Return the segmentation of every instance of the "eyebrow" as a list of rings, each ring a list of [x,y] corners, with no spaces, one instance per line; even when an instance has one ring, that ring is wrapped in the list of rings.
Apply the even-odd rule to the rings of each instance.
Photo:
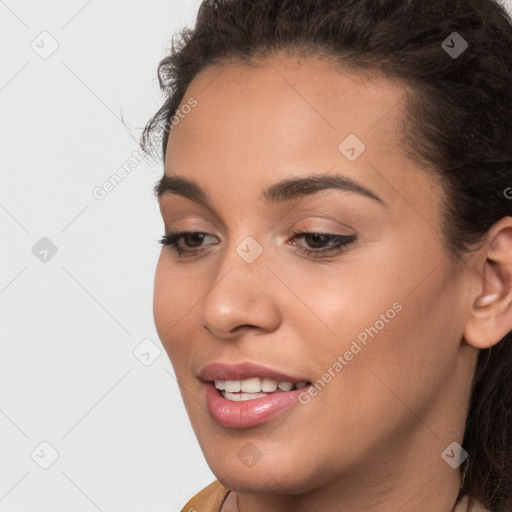
[[[386,204],[379,196],[351,178],[339,175],[313,175],[301,177],[286,178],[270,186],[262,192],[259,198],[263,203],[269,206],[278,202],[282,202],[309,195],[324,190],[335,189],[353,192],[385,205]],[[158,201],[164,196],[171,194],[179,195],[194,201],[207,205],[212,202],[207,191],[195,181],[182,177],[164,175],[157,183],[154,188],[154,194]]]

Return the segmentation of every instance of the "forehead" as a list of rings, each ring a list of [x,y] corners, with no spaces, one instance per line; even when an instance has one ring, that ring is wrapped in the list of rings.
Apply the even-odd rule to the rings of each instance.
[[[166,174],[176,174],[192,178],[209,189],[215,189],[220,182],[233,194],[246,190],[257,192],[277,179],[314,172],[325,174],[333,169],[372,187],[381,197],[402,196],[416,202],[417,192],[433,186],[433,176],[418,171],[416,163],[408,159],[403,151],[401,127],[409,91],[404,85],[386,78],[343,68],[328,59],[317,57],[296,57],[283,54],[278,54],[250,64],[239,62],[211,66],[202,71],[191,83],[182,100],[182,106],[193,97],[198,104],[170,131],[166,159]],[[360,145],[361,154],[355,161],[350,161],[340,148],[347,139]]]
[[[235,139],[254,137],[259,141],[283,146],[294,139],[300,139],[301,143],[313,143],[325,140],[326,135],[335,139],[349,133],[355,133],[362,139],[374,138],[385,132],[389,139],[402,116],[406,89],[400,84],[370,73],[343,68],[331,59],[313,56],[309,57],[298,57],[280,53],[249,63],[236,61],[208,67],[195,77],[182,100],[182,106],[191,96],[198,100],[198,105],[187,123],[183,122],[172,131],[169,138],[171,148],[174,141],[188,127],[194,130],[194,134],[208,140],[216,140],[215,134],[221,131],[223,141],[230,135]],[[201,119],[194,123],[200,111]],[[230,122],[221,125],[219,119]]]

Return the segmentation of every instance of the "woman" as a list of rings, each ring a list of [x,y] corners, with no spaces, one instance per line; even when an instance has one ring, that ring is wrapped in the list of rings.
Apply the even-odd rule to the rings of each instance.
[[[512,23],[504,8],[494,0],[428,0],[211,0],[202,2],[194,29],[184,30],[158,70],[166,101],[145,128],[142,141],[147,151],[155,139],[162,144],[165,172],[155,189],[166,231],[155,277],[154,312],[157,330],[175,370],[188,415],[207,462],[218,479],[190,500],[182,511],[261,512],[310,511],[421,512],[512,511],[512,203]]]

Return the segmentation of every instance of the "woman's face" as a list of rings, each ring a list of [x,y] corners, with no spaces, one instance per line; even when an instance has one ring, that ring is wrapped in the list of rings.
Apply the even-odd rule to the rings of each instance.
[[[274,55],[253,68],[242,64],[209,67],[193,80],[181,105],[194,98],[197,105],[185,109],[169,135],[165,175],[195,183],[193,188],[169,182],[158,199],[166,231],[207,233],[180,237],[175,244],[184,254],[178,255],[172,246],[163,246],[155,276],[154,313],[157,331],[173,365],[191,423],[211,469],[224,485],[239,491],[300,494],[333,483],[367,481],[385,471],[386,479],[422,471],[425,486],[437,469],[449,468],[440,455],[452,441],[461,441],[466,402],[476,351],[462,341],[468,295],[465,270],[451,262],[442,243],[440,204],[443,192],[439,183],[405,156],[398,129],[405,104],[404,89],[382,78],[369,80],[353,73],[336,70],[325,60]],[[275,382],[312,383],[299,389],[259,392],[275,388]],[[229,381],[230,394],[217,390],[211,380]],[[201,201],[193,196],[197,188],[205,192]],[[433,468],[426,480],[425,467]]]

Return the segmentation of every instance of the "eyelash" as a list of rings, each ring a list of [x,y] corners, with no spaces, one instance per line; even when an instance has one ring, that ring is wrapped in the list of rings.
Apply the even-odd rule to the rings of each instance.
[[[356,240],[356,235],[338,235],[320,232],[300,232],[298,231],[293,233],[293,238],[300,238],[309,235],[315,235],[324,237],[328,237],[330,242],[337,242],[336,245],[318,249],[309,249],[302,247],[303,252],[314,257],[320,258],[327,254],[327,257],[342,252],[352,245]],[[189,250],[180,248],[177,242],[183,237],[187,235],[199,235],[210,236],[207,232],[188,231],[181,232],[167,232],[158,242],[165,246],[169,246],[180,258],[184,255],[200,252],[202,250]]]

